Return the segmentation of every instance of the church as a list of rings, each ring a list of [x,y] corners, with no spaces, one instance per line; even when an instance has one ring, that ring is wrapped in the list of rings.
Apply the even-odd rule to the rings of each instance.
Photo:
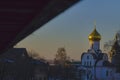
[[[100,44],[101,36],[96,29],[96,24],[95,27],[91,34],[88,36],[90,47],[87,52],[83,52],[81,56],[81,66],[79,68],[79,72],[81,79],[82,80],[120,80],[120,73],[116,73],[116,67],[108,60],[108,56],[105,52],[104,54],[100,48]]]

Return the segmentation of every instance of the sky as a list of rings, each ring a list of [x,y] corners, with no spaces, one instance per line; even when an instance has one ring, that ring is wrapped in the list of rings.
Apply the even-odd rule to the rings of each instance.
[[[120,5],[120,0],[84,0],[76,4],[61,14],[50,21],[41,28],[23,40],[16,45],[15,47],[22,47],[29,49],[27,50],[32,50],[38,53],[39,53],[39,55],[46,58],[47,59],[52,59],[54,58],[58,48],[63,47],[66,49],[67,55],[76,60],[80,60],[81,56],[82,53],[87,51],[89,48],[89,44],[88,35],[93,31],[94,27],[94,21],[96,21],[96,25],[97,31],[101,34],[102,38],[101,43],[101,50],[104,52],[103,46],[105,42],[110,41],[108,40],[113,40],[116,32],[119,30],[120,30],[120,9],[119,11]]]

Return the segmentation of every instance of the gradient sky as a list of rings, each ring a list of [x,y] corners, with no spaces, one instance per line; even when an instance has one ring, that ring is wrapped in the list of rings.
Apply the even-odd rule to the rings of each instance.
[[[82,53],[87,51],[89,47],[88,35],[93,31],[94,27],[94,21],[96,21],[97,28],[98,32],[102,35],[101,46],[102,51],[104,43],[108,41],[113,39],[115,34],[120,28],[120,0],[83,0],[82,2],[78,3],[61,14],[46,24],[41,28],[28,37],[17,44],[17,47],[24,47],[30,50],[33,50],[39,53],[40,56],[44,56],[45,58],[50,59],[54,58],[58,48],[61,47],[65,47],[66,50],[68,55],[73,59],[80,60],[80,56]]]

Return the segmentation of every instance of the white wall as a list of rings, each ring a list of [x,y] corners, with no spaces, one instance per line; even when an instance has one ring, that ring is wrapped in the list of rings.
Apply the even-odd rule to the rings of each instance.
[[[85,66],[94,66],[95,62],[94,58],[93,58],[92,54],[88,53],[86,53],[82,56],[82,60],[80,61],[82,61],[82,65]]]
[[[97,80],[113,80],[115,71],[114,68],[110,67],[108,67],[98,66],[100,67],[96,67],[96,71],[94,72],[96,72],[96,76]]]

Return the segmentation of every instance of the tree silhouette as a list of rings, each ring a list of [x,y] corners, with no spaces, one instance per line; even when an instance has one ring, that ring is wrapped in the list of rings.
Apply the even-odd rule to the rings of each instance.
[[[67,62],[70,62],[70,57],[68,57],[66,52],[65,48],[58,48],[57,53],[55,56],[54,62],[56,63],[54,64],[58,64],[64,66],[65,66]]]
[[[28,53],[29,57],[34,58],[32,59],[43,60],[44,62],[45,58],[40,56],[38,52],[36,52],[33,50],[29,50]]]
[[[113,55],[120,52],[120,31],[118,31],[115,36],[115,39],[114,40],[110,40],[104,44],[104,49],[108,51],[109,53],[110,59],[112,59]]]

